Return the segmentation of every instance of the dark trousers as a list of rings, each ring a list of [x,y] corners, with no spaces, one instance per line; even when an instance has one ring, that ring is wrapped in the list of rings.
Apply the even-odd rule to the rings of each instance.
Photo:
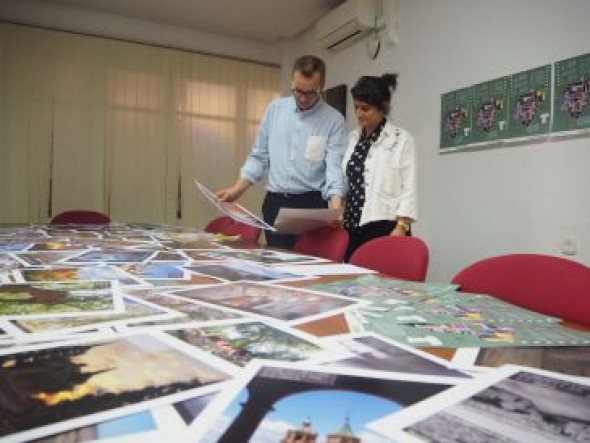
[[[263,216],[264,221],[270,225],[273,226],[279,211],[281,207],[290,208],[328,208],[328,203],[322,197],[321,191],[312,191],[303,193],[297,194],[267,192],[262,208]],[[298,237],[295,235],[288,235],[273,233],[275,232],[265,231],[266,242],[268,246],[289,249],[293,248]]]
[[[395,221],[381,220],[383,221],[374,221],[357,228],[347,230],[349,235],[349,242],[345,257],[345,262],[348,262],[350,257],[356,249],[365,243],[375,238],[389,235],[398,223]],[[411,236],[411,231],[406,234]]]

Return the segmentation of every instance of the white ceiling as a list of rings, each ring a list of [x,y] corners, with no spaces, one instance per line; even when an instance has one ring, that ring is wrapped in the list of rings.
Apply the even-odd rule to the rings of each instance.
[[[46,3],[54,3],[84,9],[143,19],[167,24],[187,27],[210,32],[270,42],[292,37],[308,27],[329,10],[342,3],[345,0],[42,0]]]

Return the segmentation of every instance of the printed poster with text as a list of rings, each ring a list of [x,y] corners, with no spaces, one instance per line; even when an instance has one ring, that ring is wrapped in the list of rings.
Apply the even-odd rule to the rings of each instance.
[[[550,128],[551,112],[551,65],[546,65],[541,67],[510,75],[509,80],[509,112],[508,135],[504,138],[523,138],[547,134]]]
[[[472,98],[473,88],[470,87],[446,93],[441,96],[441,131],[440,146],[441,150],[469,145],[472,141]]]
[[[508,77],[505,76],[500,78],[478,84],[473,87],[473,105],[474,121],[473,128],[472,143],[479,143],[494,142],[504,138],[507,131],[508,121]]]
[[[590,108],[589,104],[590,88],[590,54],[584,55],[560,61],[555,63],[554,96],[554,114],[553,119],[552,132],[575,131],[590,128]]]

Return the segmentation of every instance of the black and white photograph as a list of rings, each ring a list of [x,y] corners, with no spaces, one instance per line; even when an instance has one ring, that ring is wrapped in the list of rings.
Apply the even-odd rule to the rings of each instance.
[[[430,353],[405,345],[375,334],[367,334],[347,334],[322,339],[326,344],[331,343],[340,346],[352,355],[344,358],[325,362],[321,364],[331,367],[346,367],[373,370],[403,372],[417,374],[439,375],[457,377],[470,377],[459,370],[449,368],[449,362]]]
[[[405,432],[400,439],[405,442],[473,441],[540,442],[544,443],[555,442],[588,441],[590,437],[590,382],[586,379],[565,376],[546,371],[512,365],[506,365],[458,387],[453,388],[395,416],[391,416],[372,424],[372,430],[387,434],[393,429]]]

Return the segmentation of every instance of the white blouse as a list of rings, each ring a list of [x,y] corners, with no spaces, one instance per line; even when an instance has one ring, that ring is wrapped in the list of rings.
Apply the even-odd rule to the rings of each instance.
[[[361,216],[360,225],[379,220],[394,220],[398,217],[407,217],[413,220],[417,220],[416,177],[416,162],[413,138],[406,130],[395,126],[388,121],[380,135],[370,149],[365,162],[364,178],[365,182],[365,202]],[[347,164],[360,137],[361,129],[356,129],[349,134],[348,148],[342,162],[342,169],[345,175]]]

